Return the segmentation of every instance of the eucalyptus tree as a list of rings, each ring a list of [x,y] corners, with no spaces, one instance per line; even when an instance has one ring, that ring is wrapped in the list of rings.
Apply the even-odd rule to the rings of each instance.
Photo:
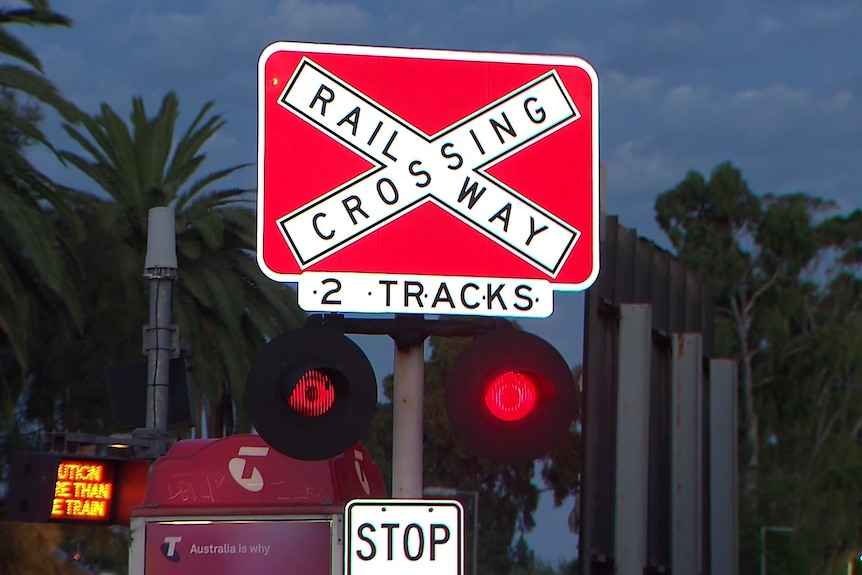
[[[751,191],[738,170],[729,164],[722,164],[714,170],[708,182],[700,173],[691,172],[674,188],[658,196],[655,203],[656,219],[676,249],[680,258],[705,275],[713,289],[723,326],[733,334],[735,347],[739,352],[742,369],[744,420],[748,445],[748,457],[744,468],[747,486],[756,487],[759,459],[760,429],[757,411],[754,404],[754,378],[753,357],[757,349],[748,332],[757,300],[777,278],[755,268],[752,256],[743,249],[744,238],[749,237],[761,212],[760,202]]]
[[[717,353],[739,359],[742,400],[741,482],[743,486],[741,547],[743,568],[756,568],[758,561],[758,531],[761,525],[793,525],[797,530],[781,559],[786,573],[833,572],[849,550],[862,544],[862,499],[857,488],[862,478],[862,296],[859,266],[862,245],[861,214],[835,215],[835,204],[804,193],[754,195],[736,167],[724,162],[715,168],[708,179],[692,171],[676,186],[656,198],[656,218],[678,252],[679,257],[704,276],[715,292]]]
[[[173,291],[173,320],[179,327],[182,340],[188,342],[199,398],[209,408],[220,405],[225,409],[210,418],[211,431],[217,435],[234,431],[233,413],[245,382],[248,366],[262,344],[303,320],[293,290],[263,277],[255,258],[256,224],[253,190],[235,188],[213,189],[246,165],[237,165],[197,175],[206,158],[204,147],[225,124],[221,116],[212,112],[213,102],[203,105],[183,132],[175,135],[180,114],[177,96],[168,92],[155,115],[149,118],[143,99],[134,97],[128,124],[106,103],[98,114],[81,118],[81,127],[65,125],[66,131],[81,148],[81,152],[63,151],[62,157],[89,177],[102,194],[80,194],[77,209],[89,227],[82,255],[95,273],[88,285],[88,314],[85,318],[85,336],[112,350],[110,360],[141,359],[141,326],[148,322],[147,285],[143,277],[149,208],[166,205],[175,211],[178,278]],[[239,428],[247,427],[245,415],[239,410]],[[89,377],[101,377],[94,364]],[[92,348],[93,358],[107,359]]]
[[[47,0],[28,0],[19,8],[0,8],[0,152],[0,427],[14,427],[14,407],[29,375],[33,363],[32,350],[40,334],[36,326],[40,317],[50,316],[56,326],[62,321],[73,328],[80,327],[81,310],[69,278],[67,239],[79,229],[66,205],[64,191],[29,161],[25,149],[36,144],[53,150],[39,126],[42,105],[52,108],[68,121],[75,122],[78,115],[76,108],[64,99],[45,75],[40,61],[33,51],[9,30],[13,25],[42,26],[71,26],[71,20],[52,10]],[[63,230],[51,225],[52,221],[63,221]]]
[[[818,253],[819,247],[810,219],[812,212],[824,207],[824,201],[802,195],[760,198],[750,190],[740,171],[729,163],[723,163],[714,169],[708,180],[696,172],[690,172],[676,187],[658,196],[655,204],[656,218],[676,249],[680,258],[702,274],[712,287],[716,300],[720,334],[729,336],[718,341],[728,343],[723,352],[734,351],[740,359],[746,436],[745,486],[750,489],[757,488],[760,455],[761,429],[754,391],[762,382],[757,381],[757,359],[761,355],[758,316],[759,304],[768,290],[799,285],[800,274]]]

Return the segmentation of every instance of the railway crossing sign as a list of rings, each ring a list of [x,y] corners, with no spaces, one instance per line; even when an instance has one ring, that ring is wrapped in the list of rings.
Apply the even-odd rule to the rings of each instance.
[[[345,575],[400,575],[407,572],[416,575],[464,575],[464,556],[463,509],[459,501],[451,500],[391,499],[373,500],[358,500],[349,501],[345,508]]]
[[[299,304],[307,311],[410,313],[545,317],[553,311],[553,292],[586,290],[598,274],[598,90],[596,72],[582,59],[571,57],[381,48],[281,42],[266,47],[259,60],[258,259],[261,268],[272,280],[299,283]]]

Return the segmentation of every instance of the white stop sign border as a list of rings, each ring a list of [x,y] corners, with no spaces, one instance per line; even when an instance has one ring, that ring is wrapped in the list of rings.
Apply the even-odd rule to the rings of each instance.
[[[400,575],[407,572],[413,575],[464,575],[464,514],[462,504],[456,500],[429,499],[358,499],[348,502],[345,508],[344,534],[345,548],[345,575]]]

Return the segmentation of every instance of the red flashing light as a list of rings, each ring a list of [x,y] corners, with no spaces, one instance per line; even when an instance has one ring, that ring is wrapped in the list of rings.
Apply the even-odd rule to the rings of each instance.
[[[354,445],[367,433],[377,408],[377,380],[370,362],[357,344],[333,327],[308,325],[285,332],[266,344],[250,366],[245,389],[245,405],[255,429],[270,446],[284,455],[306,461],[319,461],[340,455]]]
[[[537,385],[529,375],[520,372],[508,371],[494,379],[486,389],[484,396],[485,405],[493,416],[503,421],[512,422],[521,420],[528,416],[536,405],[538,398],[538,392]]]
[[[335,399],[335,388],[333,380],[325,372],[315,369],[311,369],[302,375],[287,401],[290,407],[299,414],[306,417],[318,417],[327,413],[333,406]]]

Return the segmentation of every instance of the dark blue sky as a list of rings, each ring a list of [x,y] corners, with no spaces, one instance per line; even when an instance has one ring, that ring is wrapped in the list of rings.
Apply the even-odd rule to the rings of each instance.
[[[168,90],[175,90],[187,115],[212,98],[229,123],[209,150],[213,167],[256,160],[256,60],[263,47],[278,40],[576,55],[587,59],[599,73],[601,161],[609,166],[608,210],[652,239],[664,241],[651,216],[654,196],[676,184],[690,168],[706,173],[725,159],[739,165],[755,192],[804,191],[837,200],[845,210],[860,205],[858,183],[862,178],[862,51],[862,5],[854,0],[728,2],[699,4],[679,0],[580,2],[569,0],[311,2],[304,0],[258,0],[252,3],[217,0],[166,3],[154,1],[67,0],[55,2],[55,8],[76,20],[74,29],[22,30],[43,61],[48,74],[75,103],[92,112],[104,101],[123,113],[134,95],[143,95],[153,109]],[[253,169],[244,176],[250,186],[256,181]]]
[[[690,169],[706,173],[726,159],[740,167],[753,190],[759,193],[803,191],[837,201],[843,212],[862,205],[862,4],[856,0],[731,0],[705,3],[682,0],[530,0],[382,0],[378,1],[258,0],[249,3],[230,0],[173,1],[57,0],[52,6],[75,21],[74,29],[20,30],[19,35],[39,54],[46,72],[67,97],[87,111],[96,112],[103,101],[125,115],[133,96],[142,95],[154,113],[166,91],[178,93],[185,121],[210,99],[229,123],[211,143],[207,171],[256,160],[256,77],[258,56],[265,46],[278,40],[483,51],[577,55],[589,61],[598,72],[600,100],[600,157],[609,169],[608,212],[619,214],[621,223],[666,246],[653,218],[654,197],[678,183]],[[558,295],[554,314],[550,319],[524,321],[525,327],[551,340],[572,364],[581,363],[582,295]],[[544,514],[531,542],[544,557],[573,556],[573,537],[563,532],[567,510]],[[381,378],[391,371],[391,342],[369,337],[363,339]],[[44,156],[37,158],[61,181],[87,189],[93,185],[53,164]],[[47,117],[45,129],[59,147],[73,149],[54,118]],[[257,175],[252,167],[235,182],[253,188]]]

